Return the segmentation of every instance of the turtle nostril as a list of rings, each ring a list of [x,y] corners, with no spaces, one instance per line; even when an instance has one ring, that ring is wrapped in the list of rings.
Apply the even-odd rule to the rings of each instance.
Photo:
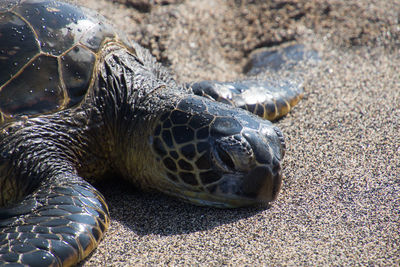
[[[220,146],[217,146],[216,149],[217,152],[219,157],[223,163],[227,166],[232,170],[234,170],[235,169],[235,165],[232,159],[227,152],[223,150]]]

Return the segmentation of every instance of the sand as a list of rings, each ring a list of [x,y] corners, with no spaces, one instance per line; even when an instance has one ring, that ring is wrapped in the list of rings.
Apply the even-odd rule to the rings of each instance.
[[[232,80],[243,78],[242,70],[251,52],[257,48],[285,45],[289,42],[301,43],[318,51],[322,59],[321,64],[305,73],[305,97],[289,115],[277,122],[286,136],[287,150],[283,163],[284,180],[282,190],[277,200],[268,208],[250,208],[226,210],[193,206],[158,193],[144,193],[120,181],[111,182],[100,187],[108,202],[112,219],[110,229],[94,253],[84,262],[82,266],[184,265],[400,265],[400,26],[399,22],[400,0],[325,1],[257,1],[121,0],[117,2],[101,0],[73,1],[93,8],[113,21],[114,25],[148,48],[183,81],[207,79]]]

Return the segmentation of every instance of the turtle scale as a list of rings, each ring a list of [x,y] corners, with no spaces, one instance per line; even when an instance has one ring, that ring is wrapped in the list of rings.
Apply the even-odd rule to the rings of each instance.
[[[0,122],[16,117],[27,115],[39,115],[45,113],[50,113],[75,106],[82,102],[85,96],[91,89],[91,84],[99,54],[105,42],[115,42],[135,53],[131,44],[115,32],[112,27],[92,11],[77,8],[62,2],[40,0],[38,1],[19,1],[2,3],[0,7],[0,66]]]

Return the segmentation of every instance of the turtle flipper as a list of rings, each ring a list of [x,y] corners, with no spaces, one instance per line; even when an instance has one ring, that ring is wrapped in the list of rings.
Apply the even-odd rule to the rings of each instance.
[[[274,120],[286,115],[299,101],[303,95],[303,76],[306,70],[316,66],[322,61],[317,51],[300,44],[293,44],[288,46],[273,49],[267,48],[258,49],[253,52],[248,63],[244,69],[244,73],[250,77],[261,77],[261,80],[247,80],[232,82],[203,81],[194,83],[189,86],[196,95],[205,96],[217,101],[223,102],[227,104],[245,109],[265,119]],[[266,76],[267,80],[263,80]]]
[[[109,218],[108,209],[103,197],[94,187],[78,177],[69,178],[69,183],[63,183],[46,181],[34,192],[17,205],[0,209],[0,266],[10,264],[14,266],[22,265],[35,266],[69,266],[75,264],[86,257],[97,246],[109,224]]]
[[[237,107],[245,109],[263,118],[270,120],[275,120],[285,115],[290,111],[292,107],[296,105],[303,96],[303,89],[301,84],[293,82],[289,80],[271,81],[273,80],[242,80],[244,81],[230,82],[204,81],[193,83],[190,86],[194,94],[207,97],[217,101],[222,102]]]

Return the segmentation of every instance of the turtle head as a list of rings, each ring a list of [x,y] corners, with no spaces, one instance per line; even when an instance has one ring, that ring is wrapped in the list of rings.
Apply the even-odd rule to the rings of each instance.
[[[188,96],[180,101],[173,110],[167,112],[160,116],[151,139],[152,150],[155,155],[157,163],[161,169],[163,182],[159,183],[158,189],[171,195],[177,196],[195,204],[222,207],[236,207],[263,204],[273,201],[277,197],[281,184],[280,162],[284,153],[284,143],[282,133],[268,121],[263,120],[243,110],[235,108],[197,96]]]

